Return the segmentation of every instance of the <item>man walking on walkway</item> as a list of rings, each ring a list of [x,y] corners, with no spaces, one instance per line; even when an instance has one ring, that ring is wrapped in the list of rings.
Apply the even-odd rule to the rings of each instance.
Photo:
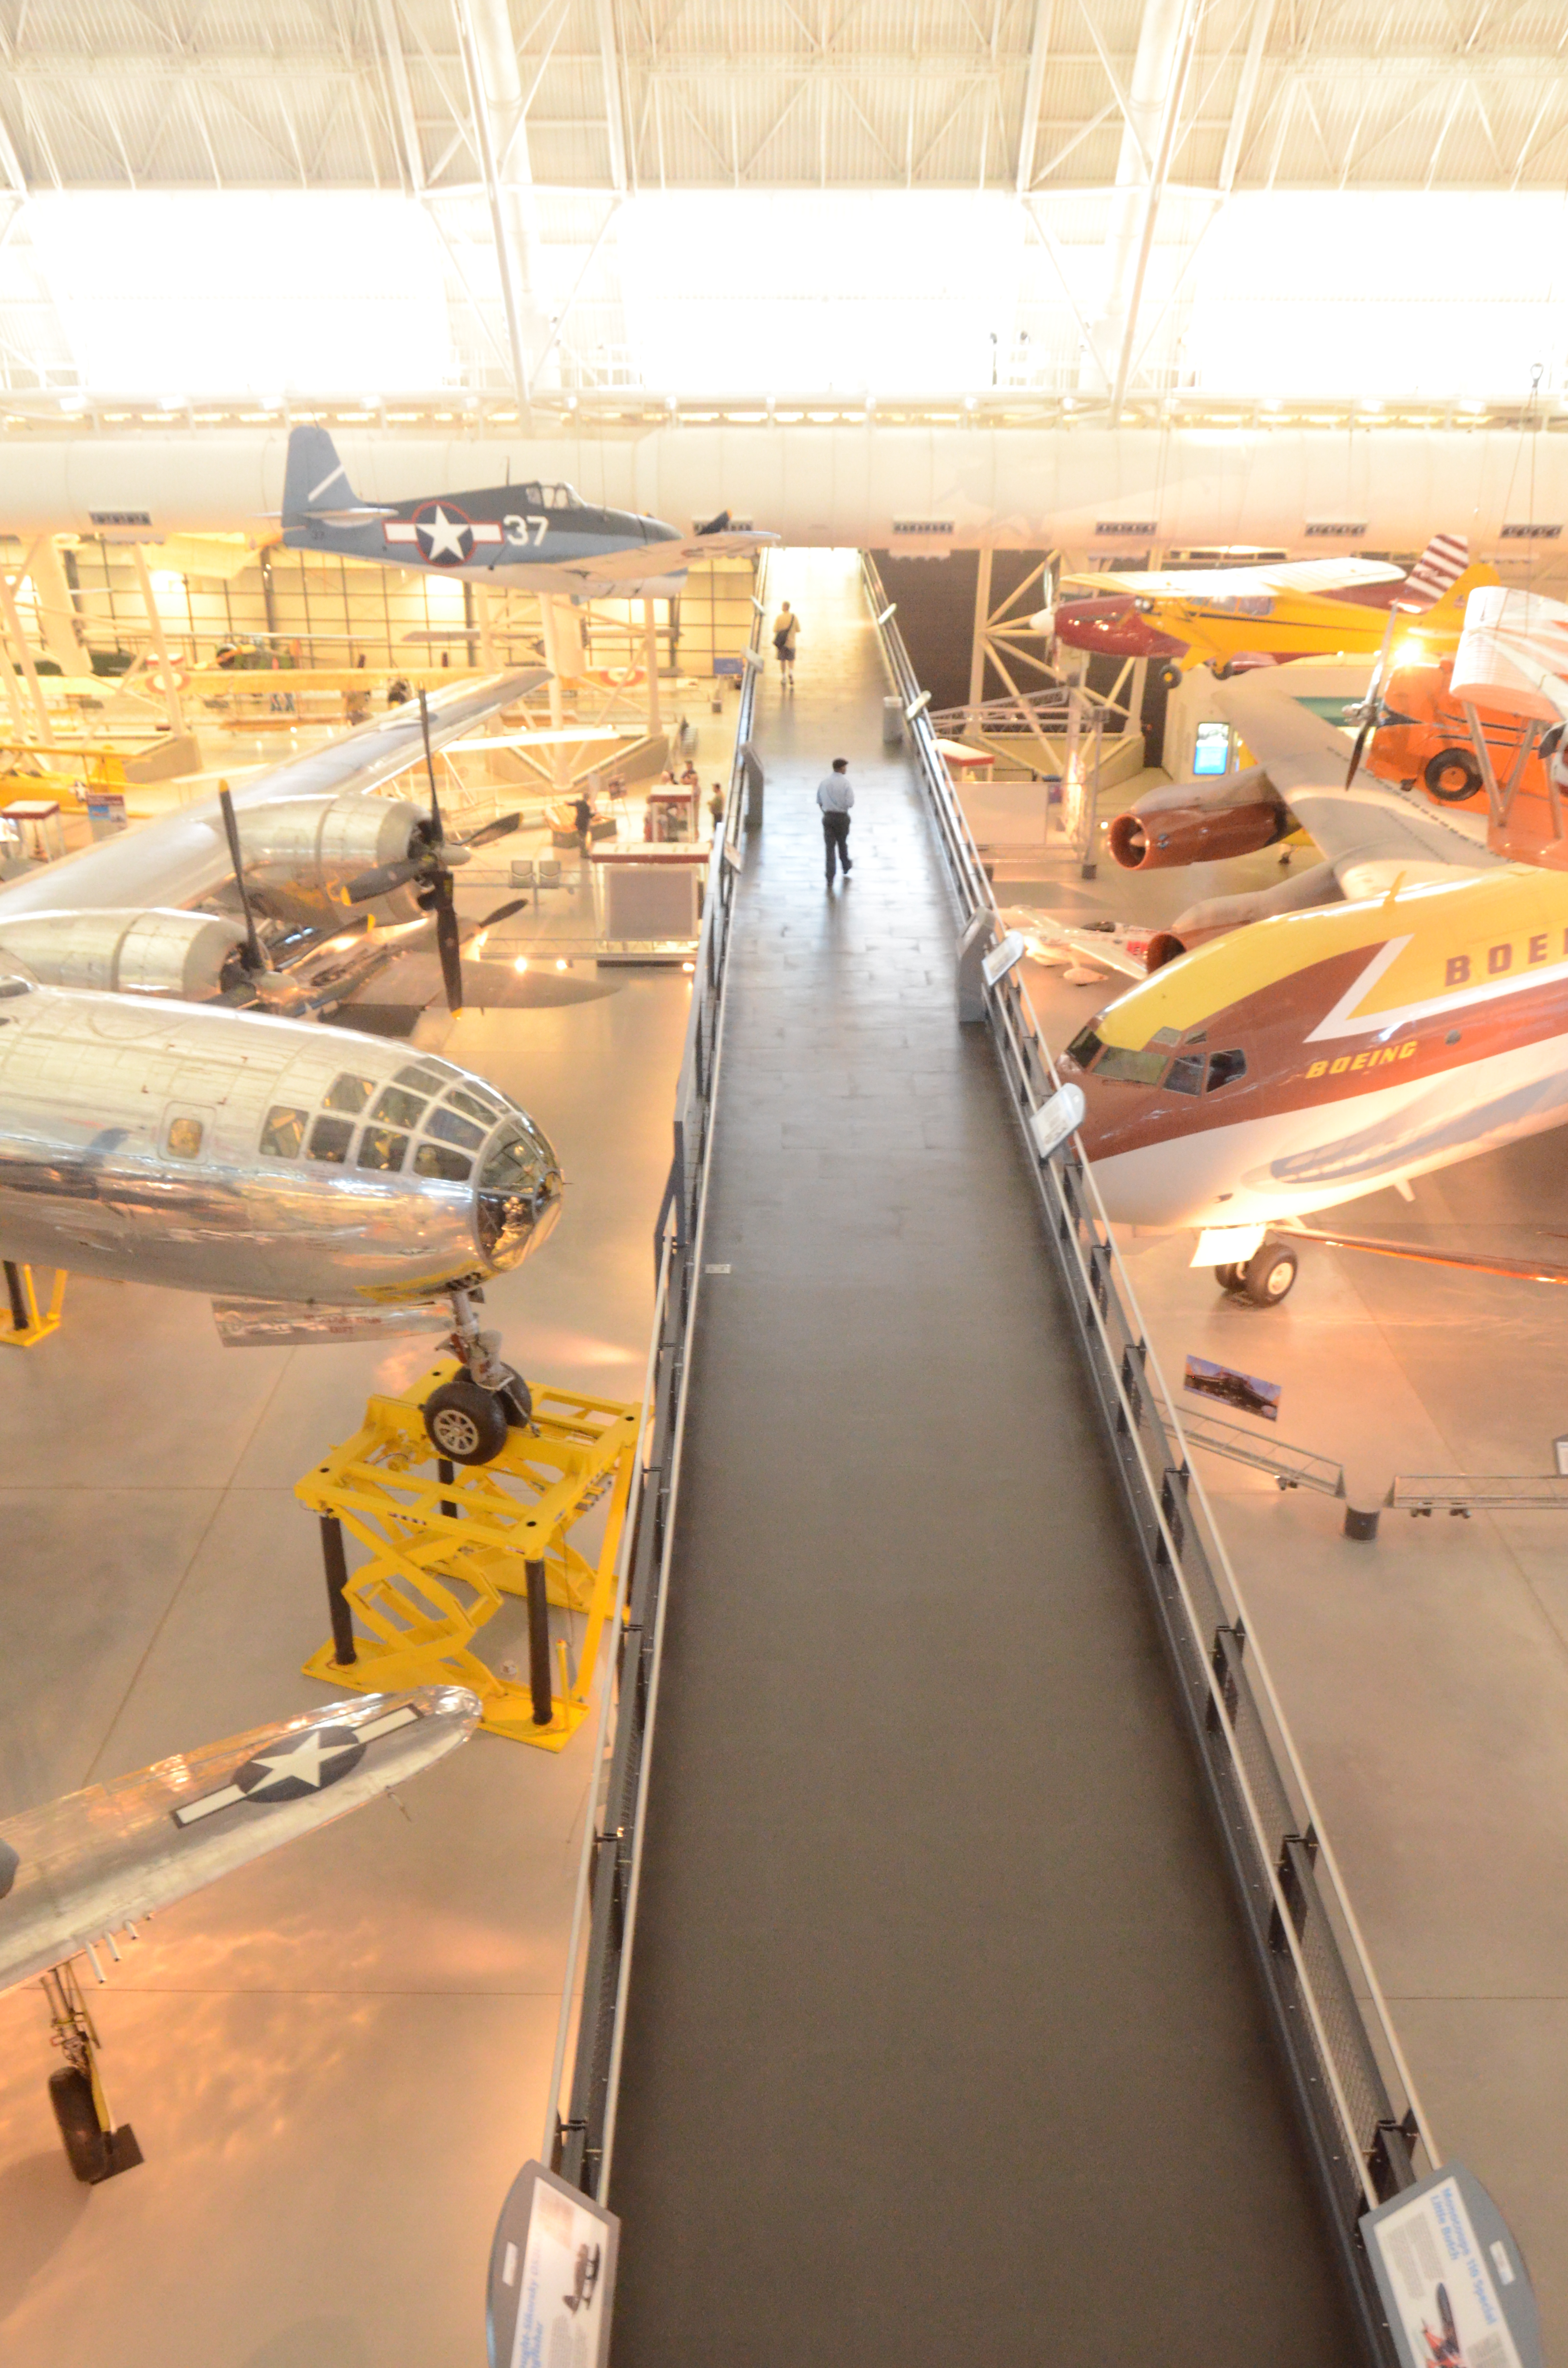
[[[792,691],[794,685],[794,666],[796,648],[801,622],[786,598],[773,627],[773,640],[779,664],[782,688]]]
[[[835,851],[846,878],[853,869],[847,848],[854,792],[847,780],[847,759],[834,758],[831,771],[819,785],[816,795],[823,821],[827,887],[834,885]]]

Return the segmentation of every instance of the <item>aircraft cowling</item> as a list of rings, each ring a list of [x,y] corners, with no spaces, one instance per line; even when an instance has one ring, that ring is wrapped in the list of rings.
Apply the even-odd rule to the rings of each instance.
[[[417,849],[429,825],[426,809],[409,801],[361,793],[345,796],[283,800],[241,809],[237,817],[247,884],[261,909],[293,918],[302,908],[313,917],[324,902],[344,906],[347,884],[365,872],[408,859]],[[411,917],[417,909],[410,890],[401,889],[381,901]]]
[[[1312,910],[1343,900],[1343,892],[1333,865],[1323,862],[1266,889],[1203,900],[1178,915],[1168,929],[1153,932],[1146,954],[1146,969],[1150,973],[1210,939],[1248,925],[1283,914]]]
[[[153,907],[143,911],[93,910],[28,914],[0,919],[0,953],[22,963],[39,985],[167,997],[194,1002],[212,1001],[233,979],[233,958],[246,940],[244,921],[224,916]]]
[[[1260,766],[1233,775],[1172,784],[1147,793],[1110,824],[1108,841],[1114,861],[1128,870],[1154,870],[1230,859],[1263,850],[1288,834],[1292,825],[1289,812]]]

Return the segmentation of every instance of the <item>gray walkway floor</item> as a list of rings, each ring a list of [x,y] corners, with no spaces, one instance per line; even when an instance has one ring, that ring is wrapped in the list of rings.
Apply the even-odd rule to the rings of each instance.
[[[792,555],[772,579],[805,619],[794,701],[767,683],[757,734],[769,772],[765,841],[750,860],[734,950],[708,1234],[701,1304],[610,2200],[625,2222],[614,2356],[620,2368],[922,2368],[968,2360],[1070,2368],[1344,2368],[1357,2356],[1212,1832],[987,1044],[953,1019],[950,913],[911,776],[879,747],[882,677],[855,579],[839,554]],[[833,754],[850,756],[858,789],[852,883],[825,894],[812,788]]]

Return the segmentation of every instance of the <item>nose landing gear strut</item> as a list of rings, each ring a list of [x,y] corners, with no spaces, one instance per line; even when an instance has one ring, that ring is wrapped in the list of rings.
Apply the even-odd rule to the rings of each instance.
[[[509,1427],[531,1428],[533,1410],[531,1393],[520,1374],[500,1358],[500,1333],[481,1328],[475,1304],[480,1295],[459,1288],[450,1292],[455,1321],[449,1345],[465,1370],[432,1392],[422,1408],[426,1430],[438,1455],[457,1464],[474,1465],[492,1462],[505,1447]]]

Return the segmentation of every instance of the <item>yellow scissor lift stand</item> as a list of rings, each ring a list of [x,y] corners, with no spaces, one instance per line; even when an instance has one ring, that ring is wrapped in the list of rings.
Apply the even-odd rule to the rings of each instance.
[[[0,1344],[29,1349],[52,1334],[61,1324],[68,1276],[66,1269],[55,1269],[48,1308],[40,1312],[32,1267],[7,1260],[4,1261],[5,1296],[0,1302]]]
[[[320,1516],[335,1634],[304,1666],[306,1674],[333,1685],[378,1691],[434,1683],[464,1684],[483,1701],[483,1725],[492,1732],[560,1751],[585,1715],[605,1624],[614,1607],[617,1564],[641,1430],[640,1407],[535,1384],[532,1428],[512,1428],[500,1455],[484,1465],[438,1464],[420,1412],[428,1395],[461,1370],[446,1358],[401,1395],[369,1398],[364,1427],[298,1482],[295,1495]],[[531,1565],[530,1683],[500,1675],[470,1649],[507,1595],[528,1600]],[[586,1619],[574,1671],[562,1639],[549,1650],[545,1600]],[[572,1543],[571,1532],[608,1495],[609,1502],[597,1561],[590,1564]],[[348,1573],[341,1543],[346,1530],[370,1559]]]

